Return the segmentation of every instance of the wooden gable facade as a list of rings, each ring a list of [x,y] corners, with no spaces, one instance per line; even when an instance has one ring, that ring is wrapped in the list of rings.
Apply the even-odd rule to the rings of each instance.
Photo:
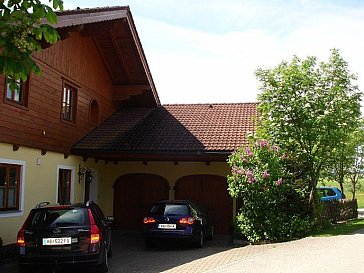
[[[84,157],[72,155],[71,147],[114,113],[125,107],[140,107],[157,108],[160,103],[148,65],[134,23],[129,7],[108,7],[91,9],[65,11],[58,15],[57,29],[60,35],[60,41],[53,45],[44,44],[42,52],[35,53],[33,57],[42,72],[41,76],[30,75],[27,82],[21,84],[20,92],[11,92],[6,83],[5,75],[0,75],[0,235],[5,245],[14,243],[18,231],[30,210],[39,202],[46,201],[63,203],[82,202],[89,198],[99,203],[110,214],[112,205],[109,183],[113,183],[116,178],[110,178],[110,164],[96,160],[88,160]],[[90,180],[85,179],[87,169]]]
[[[117,7],[115,8],[66,11],[59,16],[57,27],[62,40],[33,55],[42,72],[41,78],[32,74],[22,87],[23,97],[21,101],[9,97],[4,75],[0,77],[0,85],[4,91],[0,93],[0,142],[12,144],[15,150],[22,146],[41,149],[43,154],[49,150],[70,155],[71,146],[96,127],[104,120],[124,105],[156,107],[160,104],[149,69],[128,7]],[[67,95],[68,88],[72,93]]]

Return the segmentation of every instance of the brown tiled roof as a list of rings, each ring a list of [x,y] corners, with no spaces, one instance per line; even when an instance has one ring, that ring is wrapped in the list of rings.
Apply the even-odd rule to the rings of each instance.
[[[254,131],[257,114],[257,103],[238,103],[236,104],[186,104],[166,105],[156,108],[129,108],[122,109],[109,118],[97,128],[73,147],[73,151],[97,151],[147,153],[181,152],[186,153],[230,152],[238,147],[247,143],[246,134]]]
[[[56,28],[68,27],[70,26],[101,22],[114,20],[118,19],[127,18],[127,15],[130,10],[128,6],[116,6],[114,7],[92,8],[69,10],[65,10],[62,12],[57,12],[58,18],[57,23],[53,26]]]

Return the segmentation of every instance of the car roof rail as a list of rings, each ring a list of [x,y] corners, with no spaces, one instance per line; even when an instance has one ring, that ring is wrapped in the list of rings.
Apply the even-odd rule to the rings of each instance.
[[[50,204],[50,202],[46,201],[44,202],[38,203],[35,208],[41,208],[46,206]]]

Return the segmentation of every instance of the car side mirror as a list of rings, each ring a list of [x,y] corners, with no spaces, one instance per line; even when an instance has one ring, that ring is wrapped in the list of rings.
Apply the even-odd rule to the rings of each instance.
[[[108,224],[112,224],[116,221],[115,220],[114,216],[107,216],[107,220],[106,218]]]

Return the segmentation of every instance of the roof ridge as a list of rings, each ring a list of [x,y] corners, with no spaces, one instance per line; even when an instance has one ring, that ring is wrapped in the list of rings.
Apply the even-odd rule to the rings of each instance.
[[[74,14],[81,13],[93,13],[110,11],[123,10],[129,10],[130,12],[130,7],[127,5],[123,6],[109,6],[103,7],[85,8],[81,8],[77,7],[76,9],[70,9],[61,11],[63,12],[57,11],[56,13],[58,16]]]
[[[166,104],[162,104],[162,107],[167,106],[201,106],[218,105],[256,105],[260,103],[256,102],[240,102],[238,103],[182,103]]]

